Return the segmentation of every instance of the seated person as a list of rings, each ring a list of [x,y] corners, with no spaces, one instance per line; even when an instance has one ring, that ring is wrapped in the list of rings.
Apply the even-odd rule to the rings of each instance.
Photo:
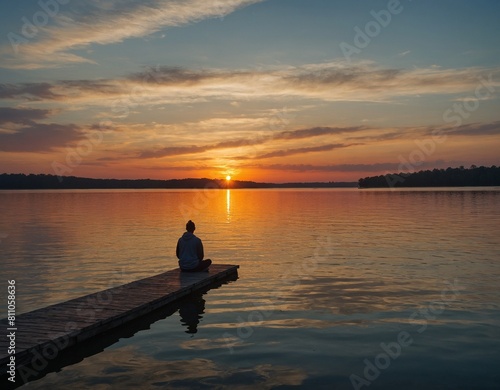
[[[179,266],[183,272],[194,272],[208,270],[208,268],[212,262],[210,259],[203,260],[204,254],[202,241],[198,237],[194,235],[195,225],[190,219],[186,225],[186,232],[179,238],[176,249],[176,255],[179,260]]]

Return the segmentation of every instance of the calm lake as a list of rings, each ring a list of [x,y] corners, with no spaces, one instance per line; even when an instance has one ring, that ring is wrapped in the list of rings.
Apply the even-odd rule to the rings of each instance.
[[[79,362],[61,368],[25,386],[30,389],[111,389],[212,388],[245,389],[300,388],[323,389],[500,389],[500,188],[371,190],[346,189],[274,190],[226,190],[0,191],[0,276],[3,300],[0,317],[6,317],[7,280],[16,279],[18,314],[176,268],[175,246],[189,218],[196,222],[198,235],[203,241],[206,255],[216,263],[240,264],[239,279],[186,299],[160,319]]]

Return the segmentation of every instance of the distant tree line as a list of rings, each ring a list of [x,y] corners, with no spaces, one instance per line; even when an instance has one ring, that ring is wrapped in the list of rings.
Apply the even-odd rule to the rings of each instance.
[[[446,187],[469,186],[500,186],[500,167],[493,166],[489,167],[471,165],[469,169],[463,167],[442,169],[424,170],[413,173],[407,173],[389,174],[358,179],[358,188],[374,188],[397,187]]]
[[[282,184],[232,180],[228,182],[218,179],[196,178],[162,180],[140,179],[101,179],[85,178],[70,176],[61,176],[42,174],[9,174],[5,173],[0,175],[0,190],[3,189],[173,189],[236,188],[322,188],[345,187],[356,187],[357,182],[337,182],[295,183],[286,183]]]

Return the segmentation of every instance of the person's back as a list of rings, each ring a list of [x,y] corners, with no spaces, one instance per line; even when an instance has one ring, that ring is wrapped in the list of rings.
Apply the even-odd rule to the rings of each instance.
[[[183,269],[189,270],[197,267],[200,259],[203,259],[203,249],[202,245],[201,240],[197,237],[191,232],[187,231],[179,238],[177,248],[178,246],[177,254],[179,261],[179,266]]]
[[[176,252],[177,257],[179,260],[179,267],[184,271],[201,271],[207,269],[211,263],[211,259],[203,260],[204,254],[202,241],[194,235],[195,225],[190,219],[186,225],[186,231],[179,239],[177,243]]]

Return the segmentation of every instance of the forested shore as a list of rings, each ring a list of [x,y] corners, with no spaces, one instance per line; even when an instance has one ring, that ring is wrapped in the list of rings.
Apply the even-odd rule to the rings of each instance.
[[[174,179],[166,180],[140,179],[105,179],[85,178],[70,176],[61,176],[42,174],[9,174],[5,173],[0,175],[0,189],[111,189],[188,189],[192,188],[196,189],[239,188],[323,188],[356,187],[357,182],[309,182],[287,183],[260,183],[251,181],[247,181],[199,178]]]
[[[489,167],[482,166],[478,167],[473,165],[469,168],[460,167],[456,168],[438,169],[428,170],[411,173],[395,173],[370,177],[359,179],[358,184],[358,188],[379,188],[410,187],[445,187],[480,186],[500,186],[500,167],[493,166]]]

